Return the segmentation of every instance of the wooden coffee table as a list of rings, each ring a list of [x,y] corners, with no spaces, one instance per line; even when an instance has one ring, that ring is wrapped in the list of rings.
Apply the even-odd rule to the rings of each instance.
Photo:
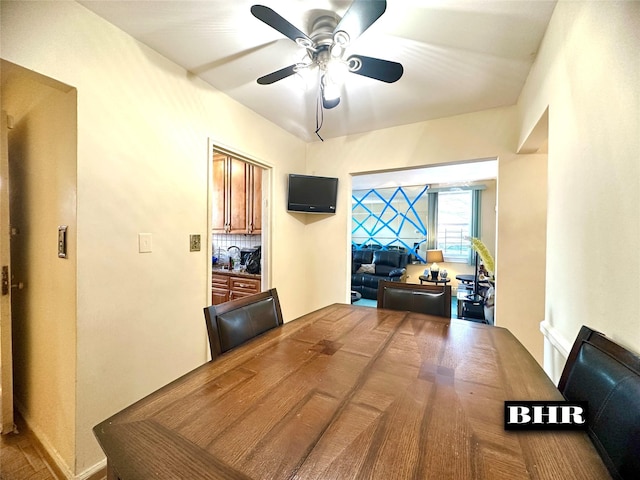
[[[441,284],[445,285],[451,281],[449,278],[444,279],[440,279],[434,280],[424,275],[420,275],[422,276],[419,276],[420,284],[424,284],[422,283],[425,282],[435,283],[436,285]]]

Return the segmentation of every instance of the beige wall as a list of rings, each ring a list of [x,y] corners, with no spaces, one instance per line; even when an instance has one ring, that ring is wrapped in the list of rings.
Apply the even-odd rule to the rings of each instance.
[[[207,235],[208,139],[235,148],[273,168],[270,208],[272,228],[271,285],[278,288],[286,320],[308,312],[307,297],[296,279],[305,277],[304,266],[290,259],[302,257],[304,224],[285,212],[286,174],[304,164],[305,144],[226,97],[74,2],[2,2],[2,58],[77,88],[77,247],[72,262],[77,262],[77,331],[58,332],[59,340],[73,353],[77,337],[76,388],[56,404],[75,420],[65,421],[65,429],[75,430],[70,438],[50,439],[65,468],[76,474],[88,471],[104,458],[91,430],[96,423],[207,360],[207,344],[202,307],[210,303],[207,252],[189,253],[189,233]],[[141,232],[153,233],[153,253],[138,254],[137,235]],[[66,450],[75,444],[75,457]]]
[[[510,330],[527,348],[541,365],[543,364],[543,338],[539,330],[539,324],[544,316],[546,271],[545,266],[546,250],[547,155],[520,155],[499,160],[498,174],[498,273],[499,298],[497,298],[495,314],[497,323],[504,326],[507,322]],[[509,319],[505,318],[504,308],[510,308]],[[527,322],[513,321],[518,317],[528,318]]]
[[[347,301],[350,278],[350,197],[351,174],[457,162],[486,158],[498,158],[499,166],[525,160],[529,156],[516,155],[517,133],[517,111],[514,106],[446,118],[309,144],[307,150],[307,173],[340,177],[337,213],[333,216],[315,219],[307,225],[307,246],[309,250],[309,268],[314,274],[309,276],[311,308],[318,308],[330,302]],[[539,257],[527,257],[516,263],[508,257],[502,260],[502,254],[517,251],[532,238],[506,234],[501,236],[498,231],[496,259],[498,284],[496,291],[496,324],[524,334],[517,336],[538,360],[542,361],[542,336],[538,328],[544,306],[544,295],[532,296],[532,292],[544,292],[540,277],[523,275],[519,283],[510,287],[508,296],[501,293],[500,278],[507,269],[529,272],[539,268]],[[502,219],[517,215],[523,222],[543,209],[546,201],[544,195],[529,197],[527,203],[515,205],[508,201],[509,192],[498,179],[496,221],[499,226]],[[530,174],[535,171],[533,184],[544,176],[534,169],[540,164],[532,163],[529,171],[513,171],[517,181],[525,184],[531,180]],[[533,302],[538,302],[537,310],[523,309],[520,300],[525,294]],[[544,232],[538,232],[536,243],[544,245]],[[417,272],[413,266],[408,273],[412,282]],[[488,231],[486,241],[490,241]],[[318,256],[311,252],[321,252]]]
[[[556,8],[538,57],[519,101],[520,141],[524,140],[547,108],[549,113],[547,274],[546,301],[543,327],[551,332],[560,348],[569,349],[581,325],[586,324],[605,333],[636,351],[640,351],[640,317],[635,302],[640,293],[640,196],[640,29],[640,2],[576,2],[560,1]],[[555,377],[562,363],[560,358],[560,365],[551,365]]]

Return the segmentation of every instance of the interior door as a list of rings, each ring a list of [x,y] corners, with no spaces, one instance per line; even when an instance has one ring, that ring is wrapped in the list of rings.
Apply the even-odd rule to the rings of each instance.
[[[9,193],[8,144],[8,118],[6,112],[2,111],[1,116],[0,150],[0,266],[2,273],[2,282],[0,296],[0,408],[1,434],[14,432],[13,403],[13,376],[12,353],[11,314],[11,279],[10,256],[10,238]]]

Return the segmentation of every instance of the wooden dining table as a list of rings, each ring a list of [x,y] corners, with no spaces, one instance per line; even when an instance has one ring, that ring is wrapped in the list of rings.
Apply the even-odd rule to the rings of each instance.
[[[504,401],[509,400],[562,400],[562,396],[531,355],[507,329],[468,321],[336,303],[287,323],[190,372],[97,425],[93,430],[107,457],[108,478],[125,480],[152,479],[385,479],[525,479],[582,480],[611,478],[585,431],[504,431]]]

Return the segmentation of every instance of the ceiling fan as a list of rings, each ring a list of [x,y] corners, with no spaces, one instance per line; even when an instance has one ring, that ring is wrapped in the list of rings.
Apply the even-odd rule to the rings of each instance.
[[[250,10],[254,16],[292,40],[306,50],[305,59],[301,62],[288,66],[256,79],[259,84],[268,85],[300,72],[317,68],[319,72],[319,84],[323,107],[328,109],[336,107],[340,101],[340,91],[347,73],[353,73],[388,83],[392,83],[400,79],[403,73],[403,67],[400,63],[361,55],[347,55],[345,50],[386,11],[386,0],[354,0],[347,11],[341,19],[336,15],[321,15],[312,22],[311,34],[307,35],[270,8],[262,5],[253,5]]]

